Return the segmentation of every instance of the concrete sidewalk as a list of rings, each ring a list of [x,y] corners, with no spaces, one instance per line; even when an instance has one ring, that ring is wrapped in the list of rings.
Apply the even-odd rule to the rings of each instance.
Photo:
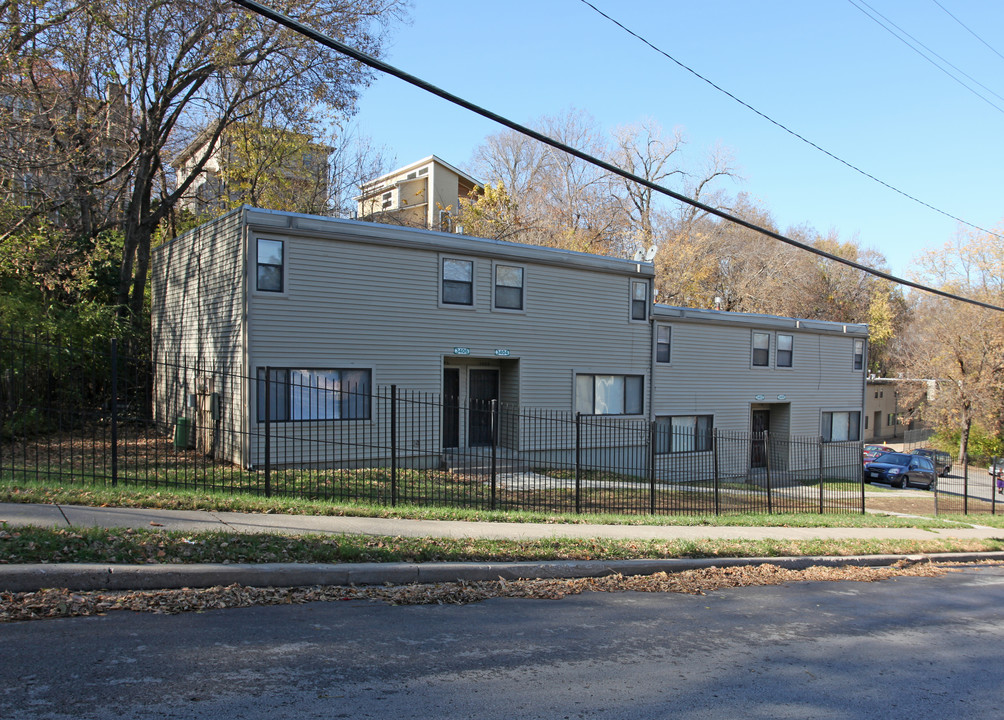
[[[1004,538],[1004,529],[979,526],[938,529],[898,528],[834,528],[622,525],[475,522],[356,517],[270,514],[56,505],[0,503],[0,522],[11,526],[132,528],[190,531],[220,531],[250,533],[271,532],[289,534],[309,533],[417,537],[471,538],[526,540],[554,538],[672,539],[699,539],[703,538],[804,540],[809,539],[890,539],[921,540],[937,538],[973,539]]]
[[[721,539],[836,540],[875,539],[879,540],[980,539],[1004,538],[1003,529],[981,527],[922,530],[913,528],[829,528],[599,525],[585,524],[486,523],[351,517],[315,516],[24,504],[0,504],[0,523],[8,526],[133,528],[196,531],[350,534],[385,536],[468,538],[527,540],[552,538],[677,539]],[[825,564],[881,565],[899,561],[902,555],[825,558],[753,558],[698,560],[650,560],[599,562],[465,563],[380,563],[324,565],[294,564],[240,565],[144,565],[140,566],[53,564],[0,566],[0,590],[26,591],[49,587],[76,589],[141,589],[214,586],[234,583],[269,586],[367,584],[532,577],[586,577],[613,573],[640,574],[704,567],[769,562],[791,567]],[[981,558],[1004,559],[1004,553],[969,553],[949,557],[963,561]]]

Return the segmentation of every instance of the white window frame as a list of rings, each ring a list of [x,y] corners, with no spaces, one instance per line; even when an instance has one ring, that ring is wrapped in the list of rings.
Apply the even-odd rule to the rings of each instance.
[[[769,368],[771,365],[771,337],[772,333],[760,331],[751,331],[751,351],[750,362],[752,368]],[[766,363],[756,363],[756,353],[758,349],[763,351],[763,348],[757,348],[756,344],[758,336],[762,336],[767,338],[767,343],[766,354],[767,352]]]
[[[856,372],[864,370],[865,343],[864,339],[854,339],[852,343],[852,370]],[[858,352],[858,347],[862,348],[860,352]]]
[[[648,280],[643,280],[631,279],[629,285],[629,320],[632,322],[648,322],[650,313],[650,300],[651,294]],[[637,288],[644,288],[645,299],[644,300],[635,298]],[[643,317],[639,318],[635,316],[636,303],[640,304],[636,306],[643,310]]]
[[[643,416],[645,409],[645,375],[638,373],[598,373],[576,372],[574,376],[573,405],[575,412],[584,415],[631,416]],[[629,388],[633,385],[637,385],[637,397],[629,398]],[[605,396],[598,405],[597,397],[601,393]],[[620,398],[616,397],[617,386],[620,385]],[[634,408],[638,408],[636,412],[628,412]]]
[[[526,266],[513,263],[499,262],[493,262],[492,267],[492,310],[507,313],[526,313],[527,294],[526,290],[527,278]],[[520,270],[521,274],[520,297],[520,308],[504,307],[498,305],[498,301],[497,292],[499,287],[498,280],[498,270],[500,267],[511,268]]]
[[[861,440],[861,411],[857,409],[852,410],[841,410],[821,411],[820,435],[824,442],[857,442]],[[834,439],[833,434],[833,426],[834,416],[847,416],[847,421],[846,425],[848,437]]]
[[[794,335],[785,333],[777,333],[775,337],[775,366],[780,369],[793,369],[794,365]],[[781,338],[788,338],[791,347],[786,351],[781,349]],[[783,365],[780,361],[782,352],[786,352],[789,354],[788,363]]]
[[[474,258],[448,255],[440,255],[438,273],[439,277],[438,288],[438,302],[440,307],[467,310],[474,310],[477,302],[477,264]],[[471,294],[471,300],[470,304],[449,302],[444,299],[446,278],[446,265],[448,261],[468,263],[471,269],[471,278],[470,282]],[[450,282],[459,282],[451,280]]]
[[[272,375],[273,401],[270,406],[272,423],[299,422],[326,422],[369,421],[372,417],[373,369],[368,367],[315,368],[258,366],[256,370],[256,419],[258,423],[265,423],[265,371],[270,370]],[[343,390],[341,384],[347,380],[342,377],[348,375],[364,374],[364,390],[353,389]]]
[[[673,329],[671,325],[661,324],[656,324],[656,333],[655,362],[659,364],[672,364],[672,341]],[[666,350],[666,359],[661,361],[659,352],[660,346],[665,346]],[[667,335],[667,339],[664,343],[659,336],[664,329]]]
[[[660,455],[701,452],[710,452],[713,448],[714,415],[710,413],[682,413],[673,415],[660,415],[656,416],[655,442],[654,453]],[[689,434],[689,428],[684,427],[693,419],[693,435]],[[702,433],[700,426],[703,420],[706,427]],[[681,447],[675,447],[677,437],[680,442]],[[668,425],[668,430],[658,427],[661,425]],[[674,427],[685,428],[682,430],[673,430]],[[686,446],[685,441],[689,441],[690,447]]]
[[[280,297],[288,295],[289,287],[289,244],[286,239],[264,236],[254,236],[254,246],[251,272],[253,279],[253,293],[265,296]],[[280,290],[264,289],[259,287],[259,268],[263,266],[275,267],[275,263],[261,263],[259,260],[260,242],[280,243],[283,260],[279,266],[280,280]]]

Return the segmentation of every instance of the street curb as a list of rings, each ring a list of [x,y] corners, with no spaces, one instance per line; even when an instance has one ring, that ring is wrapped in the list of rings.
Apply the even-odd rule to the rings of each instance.
[[[970,563],[987,560],[1004,561],[1004,552],[895,555],[666,559],[607,561],[499,562],[310,564],[302,563],[154,565],[72,564],[33,564],[0,566],[0,592],[32,592],[47,588],[58,588],[77,591],[94,590],[147,590],[214,587],[237,584],[252,587],[279,587],[349,585],[389,585],[529,579],[569,579],[613,575],[649,575],[662,572],[671,573],[714,567],[736,567],[768,564],[794,570],[817,566],[888,566],[900,562]]]

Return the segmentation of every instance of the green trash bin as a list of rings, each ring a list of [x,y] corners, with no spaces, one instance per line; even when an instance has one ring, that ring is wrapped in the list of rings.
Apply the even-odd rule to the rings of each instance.
[[[176,420],[174,436],[174,448],[177,450],[187,449],[189,447],[190,433],[191,428],[189,419],[185,417],[178,417]]]

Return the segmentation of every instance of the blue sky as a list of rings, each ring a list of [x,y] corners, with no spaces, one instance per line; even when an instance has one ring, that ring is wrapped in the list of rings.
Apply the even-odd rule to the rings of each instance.
[[[931,0],[839,0],[637,0],[593,0],[593,4],[686,65],[785,126],[881,180],[940,209],[985,228],[998,228],[1004,216],[1002,188],[1004,112],[968,91],[861,12],[869,6],[989,89],[965,80],[999,108],[1004,108],[1003,66],[1004,3],[993,0],[937,0],[995,49],[989,49]],[[415,0],[410,24],[396,27],[383,58],[393,65],[522,124],[574,108],[591,114],[605,130],[653,117],[668,131],[679,126],[687,139],[686,162],[696,168],[715,144],[729,148],[743,180],[724,186],[731,194],[744,190],[770,211],[782,230],[802,223],[883,252],[895,274],[910,274],[911,260],[926,248],[940,248],[960,231],[958,223],[884,188],[789,135],[674,64],[576,0],[550,0],[473,3]],[[476,147],[501,127],[390,77],[381,77],[362,94],[355,125],[402,164],[433,154],[466,169]]]

